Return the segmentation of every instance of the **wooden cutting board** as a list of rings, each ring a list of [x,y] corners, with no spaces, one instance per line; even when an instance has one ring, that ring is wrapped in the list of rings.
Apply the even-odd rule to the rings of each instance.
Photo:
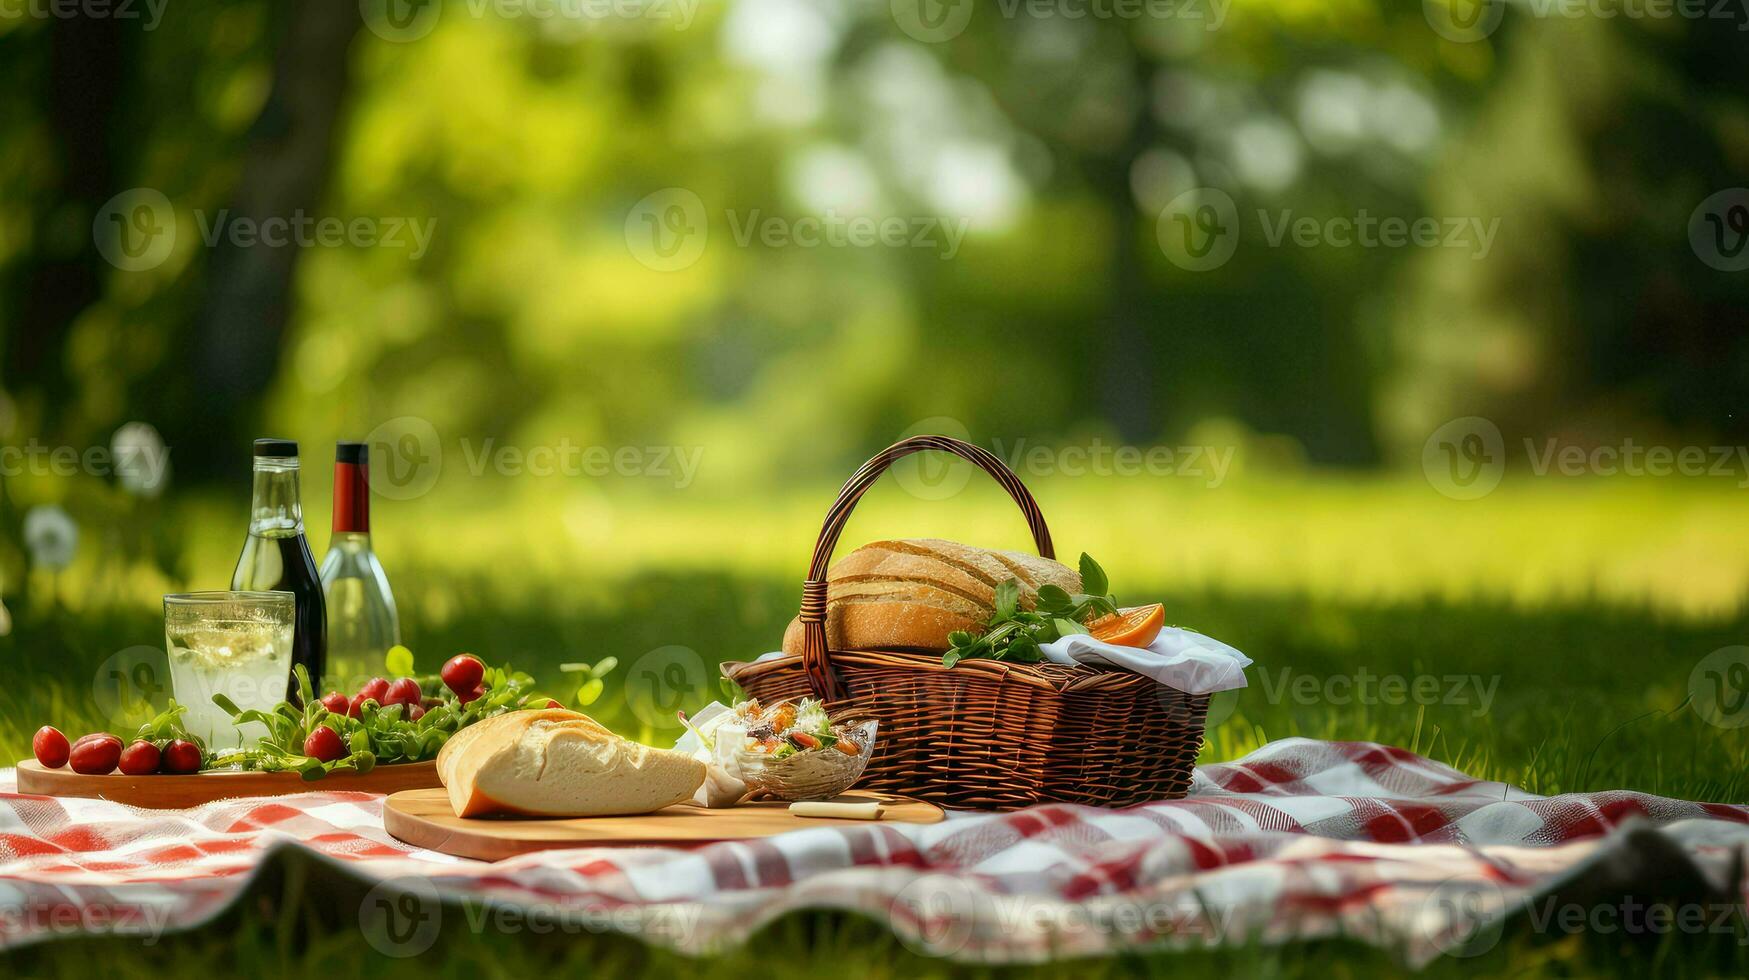
[[[881,821],[798,817],[789,813],[786,801],[757,802],[724,809],[709,809],[687,802],[645,815],[577,818],[457,818],[443,789],[422,789],[394,793],[384,804],[384,824],[389,833],[408,844],[459,856],[493,861],[538,850],[595,846],[659,846],[688,848],[726,841],[756,839],[813,827],[853,826],[870,827],[885,823],[931,824],[944,820],[944,812],[933,804],[872,792],[851,792],[836,798],[840,802],[880,801],[886,804]]]
[[[389,794],[407,790],[441,786],[434,761],[380,765],[365,774],[338,772],[308,783],[296,772],[212,772],[187,775],[163,775],[128,776],[116,771],[105,775],[80,775],[68,768],[48,769],[34,760],[24,760],[17,765],[18,792],[25,794],[103,799],[138,807],[157,809],[182,809],[227,798],[269,796],[325,791],[348,791]]]

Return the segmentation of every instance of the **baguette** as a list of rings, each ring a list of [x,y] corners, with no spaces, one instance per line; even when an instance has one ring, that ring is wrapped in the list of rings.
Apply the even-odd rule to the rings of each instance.
[[[829,649],[941,652],[949,648],[948,633],[978,628],[993,616],[995,586],[1012,578],[1019,584],[1021,607],[1035,608],[1039,586],[1050,584],[1072,593],[1081,591],[1079,573],[1053,560],[1010,551],[987,550],[939,539],[907,539],[875,542],[858,549],[834,564],[828,572],[827,640]],[[783,652],[799,655],[803,640],[799,617],[790,623],[783,640]]]
[[[705,764],[682,753],[652,748],[621,738],[584,714],[560,709],[514,711],[488,718],[458,731],[439,752],[436,767],[456,815],[463,817],[503,814],[570,817],[646,813],[689,799],[705,779]]]

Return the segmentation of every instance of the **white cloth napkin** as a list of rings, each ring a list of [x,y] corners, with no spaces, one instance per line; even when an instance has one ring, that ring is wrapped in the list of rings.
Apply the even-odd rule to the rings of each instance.
[[[1191,630],[1167,626],[1147,649],[1106,644],[1086,635],[1072,635],[1040,647],[1048,660],[1064,665],[1101,664],[1135,671],[1188,694],[1199,695],[1247,687],[1247,679],[1242,671],[1254,662],[1240,651],[1222,642]],[[775,651],[757,658],[761,662],[785,656],[782,651]]]
[[[1186,629],[1167,626],[1147,648],[1126,647],[1102,642],[1087,635],[1073,634],[1040,647],[1047,660],[1064,665],[1085,664],[1109,665],[1141,673],[1165,685],[1192,695],[1200,695],[1247,687],[1244,671],[1253,661],[1237,649],[1205,635]]]

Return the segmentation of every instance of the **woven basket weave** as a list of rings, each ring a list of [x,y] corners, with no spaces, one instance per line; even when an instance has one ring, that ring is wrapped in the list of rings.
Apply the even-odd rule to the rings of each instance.
[[[916,436],[892,445],[858,469],[841,490],[821,529],[804,586],[800,617],[805,632],[802,654],[754,663],[725,663],[721,671],[750,695],[768,702],[785,698],[819,697],[835,716],[877,718],[880,732],[876,750],[857,788],[896,793],[955,808],[1004,810],[1054,802],[1112,807],[1184,796],[1202,740],[1208,698],[1173,690],[1135,672],[1113,668],[1012,663],[974,658],[944,669],[939,654],[893,651],[828,651],[826,638],[827,570],[843,527],[858,500],[894,461],[920,450],[945,451],[965,458],[998,480],[1023,511],[1041,556],[1055,558],[1049,531],[1034,499],[1007,465],[986,450],[945,436]]]

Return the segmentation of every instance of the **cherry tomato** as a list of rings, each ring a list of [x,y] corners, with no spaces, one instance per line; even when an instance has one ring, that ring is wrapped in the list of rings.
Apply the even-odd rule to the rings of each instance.
[[[457,699],[460,704],[465,705],[483,696],[484,690],[482,686],[477,685],[470,690],[463,692],[457,692]]]
[[[419,721],[425,715],[426,710],[422,705],[416,704],[408,705],[407,711],[406,720],[413,722]]]
[[[37,761],[47,768],[57,769],[67,764],[70,751],[70,745],[65,735],[53,726],[42,726],[33,737],[33,752]]]
[[[122,751],[122,741],[115,735],[104,733],[94,733],[83,737],[74,743],[69,752],[71,766],[75,772],[87,775],[106,775],[115,769]]]
[[[157,770],[160,762],[160,751],[151,741],[139,740],[127,746],[119,756],[119,769],[123,774],[135,776],[152,774]]]
[[[323,696],[320,700],[321,705],[332,714],[343,715],[348,714],[349,700],[344,694],[334,690]]]
[[[200,748],[190,741],[178,739],[169,742],[162,752],[160,766],[161,771],[176,774],[191,774],[199,771],[203,760]]]
[[[464,696],[481,686],[485,668],[483,661],[471,654],[460,654],[446,662],[440,670],[440,676],[443,682],[450,690],[463,698],[463,703],[472,699]]]
[[[348,754],[346,747],[338,733],[333,729],[325,725],[317,725],[305,740],[304,755],[326,762],[331,762],[344,757]]]
[[[353,697],[350,701],[345,713],[351,718],[356,719],[360,718],[362,713],[362,707],[367,700],[376,703],[380,706],[380,702],[377,702],[375,698],[369,697],[362,692]]]
[[[422,693],[416,680],[412,678],[400,678],[388,686],[385,699],[381,702],[385,706],[397,704],[414,705],[420,702]]]
[[[379,676],[366,682],[357,693],[365,699],[377,701],[379,705],[385,703],[385,699],[390,686],[387,680]]]

